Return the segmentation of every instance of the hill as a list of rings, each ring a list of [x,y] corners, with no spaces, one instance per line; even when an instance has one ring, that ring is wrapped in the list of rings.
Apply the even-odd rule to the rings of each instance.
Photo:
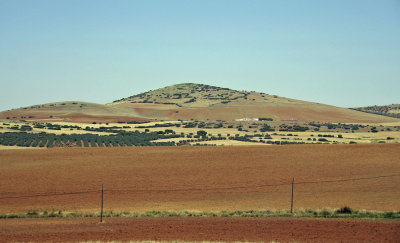
[[[262,100],[266,100],[266,96],[270,95],[255,92],[241,91],[237,91],[226,88],[222,88],[214,86],[190,83],[183,83],[185,84],[180,84],[169,86],[155,90],[150,91],[119,100],[113,102],[113,104],[130,103],[140,103],[163,104],[175,105],[179,107],[205,107],[214,106],[220,104],[227,104],[233,102],[242,103],[248,100],[248,95],[252,93],[257,94],[258,98],[262,97]]]
[[[124,98],[105,105],[76,101],[60,102],[38,105],[5,111],[0,113],[0,119],[39,121],[53,121],[84,122],[88,123],[97,122],[139,122],[151,120],[218,120],[231,121],[246,118],[272,118],[275,122],[288,119],[305,122],[366,123],[396,122],[398,119],[380,116],[363,112],[316,103],[298,100],[252,91],[239,91],[207,85],[190,83],[173,85]]]
[[[354,108],[352,109],[356,110],[369,113],[386,116],[398,118],[400,118],[400,104],[390,104],[392,105],[374,106],[360,107]]]
[[[144,117],[151,119],[178,119],[187,120],[191,119],[204,120],[233,120],[245,118],[254,118],[267,117],[275,120],[292,119],[307,122],[315,121],[322,122],[374,123],[396,121],[392,119],[342,108],[316,103],[298,100],[257,92],[239,91],[207,85],[188,83],[169,86],[155,90],[150,91],[115,101],[107,106],[118,107],[128,107],[133,108]]]
[[[76,122],[80,123],[107,122],[113,122],[122,121],[126,122],[133,121],[147,121],[148,119],[143,118],[133,110],[120,107],[109,107],[105,105],[78,101],[68,101],[64,102],[57,102],[38,105],[5,111],[0,113],[0,119],[17,120],[25,120],[35,122]]]

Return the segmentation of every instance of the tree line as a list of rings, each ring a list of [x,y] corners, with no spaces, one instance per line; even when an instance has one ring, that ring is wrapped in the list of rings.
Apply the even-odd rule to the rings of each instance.
[[[14,132],[6,132],[4,133],[0,133],[0,144],[7,146],[38,147],[62,147],[66,146],[81,147],[107,147],[130,146],[174,146],[175,142],[171,141],[165,142],[156,142],[160,139],[178,138],[183,136],[179,134],[166,134],[163,132],[153,132],[149,133],[141,132],[121,132],[117,134],[110,135],[86,134],[62,134],[60,135],[42,132],[40,133]]]

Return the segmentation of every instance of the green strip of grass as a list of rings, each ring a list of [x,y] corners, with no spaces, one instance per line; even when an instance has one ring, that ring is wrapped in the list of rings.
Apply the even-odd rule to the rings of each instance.
[[[339,209],[334,209],[312,210],[313,209],[300,210],[290,213],[290,211],[281,211],[259,210],[237,211],[206,212],[184,211],[177,212],[175,211],[159,211],[137,212],[115,212],[111,211],[103,213],[103,217],[181,217],[280,217],[303,218],[349,218],[372,219],[400,219],[400,211],[396,212],[381,212],[361,210],[353,210],[347,207]],[[72,212],[65,213],[61,211],[53,211],[49,212],[47,211],[40,212],[36,210],[31,210],[24,214],[6,214],[0,215],[0,218],[46,218],[57,217],[62,218],[85,217],[100,217],[100,213],[94,213]]]

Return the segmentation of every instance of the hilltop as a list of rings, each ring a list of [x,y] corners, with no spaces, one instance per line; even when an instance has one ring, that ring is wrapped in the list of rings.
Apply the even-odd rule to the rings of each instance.
[[[254,101],[257,99],[259,101],[264,101],[271,97],[266,94],[254,92],[230,90],[230,89],[207,85],[190,83],[185,83],[183,84],[173,85],[139,94],[113,102],[113,104],[130,103],[141,103],[164,104],[175,105],[181,107],[203,107],[214,106],[220,104],[227,104],[232,102],[241,103],[248,101],[250,99]],[[252,94],[252,97],[247,97]]]
[[[201,84],[185,83],[183,84],[177,84],[135,95],[112,102],[107,106],[118,107],[132,108],[144,117],[151,119],[177,119],[188,120],[192,119],[203,120],[234,120],[246,118],[252,118],[267,117],[275,120],[290,119],[309,122],[311,121],[328,122],[345,122],[372,123],[394,121],[391,119],[347,109],[333,106],[281,97],[264,93],[252,91],[241,91]]]
[[[398,119],[322,104],[298,100],[252,91],[241,91],[201,84],[185,83],[173,85],[120,99],[107,104],[98,104],[76,101],[60,102],[38,105],[5,111],[0,113],[0,119],[36,121],[41,122],[61,121],[72,122],[140,122],[154,120],[211,120],[232,121],[240,119],[267,118],[277,121],[288,119],[304,122],[362,123],[396,122]]]

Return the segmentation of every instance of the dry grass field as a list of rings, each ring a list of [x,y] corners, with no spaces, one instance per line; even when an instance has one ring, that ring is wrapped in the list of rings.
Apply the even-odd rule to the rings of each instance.
[[[104,184],[105,194],[104,210],[140,212],[152,210],[194,211],[251,210],[263,209],[282,210],[290,208],[290,183],[293,176],[297,182],[321,181],[400,174],[400,144],[395,144],[373,145],[310,145],[286,146],[193,147],[73,148],[58,148],[39,150],[0,150],[0,177],[1,184],[0,197],[11,197],[36,194],[51,194],[97,190]],[[338,208],[346,205],[356,209],[383,211],[400,210],[398,176],[368,180],[362,180],[328,183],[303,184],[295,185],[295,197],[294,204],[296,210],[307,209]],[[61,210],[65,212],[99,212],[100,196],[99,191],[85,194],[43,197],[0,199],[0,213],[25,213],[29,210]],[[267,186],[265,185],[286,184],[281,186]]]
[[[327,129],[325,124],[319,131],[314,131],[312,127],[308,130],[303,132],[289,131],[278,131],[279,127],[274,128],[276,131],[261,132],[260,129],[265,124],[259,121],[255,127],[253,122],[243,122],[235,121],[223,123],[223,127],[217,128],[200,128],[199,121],[182,121],[177,120],[169,121],[148,122],[143,124],[109,123],[98,123],[94,124],[63,122],[51,122],[52,125],[59,126],[59,130],[50,129],[45,125],[48,123],[41,123],[42,127],[38,127],[36,123],[31,122],[9,121],[3,120],[0,124],[0,132],[20,132],[19,128],[29,125],[32,129],[27,133],[46,133],[59,135],[66,134],[93,134],[102,136],[116,134],[116,131],[136,132],[135,131],[143,132],[147,131],[152,132],[163,132],[166,130],[172,130],[175,134],[184,135],[183,137],[166,139],[154,140],[154,142],[162,142],[173,141],[176,143],[190,139],[187,144],[195,145],[199,144],[204,145],[228,146],[243,145],[264,145],[269,142],[314,143],[319,143],[320,136],[324,136],[324,143],[348,144],[353,143],[369,144],[380,143],[400,143],[400,123],[364,124],[357,124],[357,126],[364,126],[366,127],[355,130],[334,129],[332,130]],[[197,134],[200,131],[205,131],[208,138],[215,137],[221,137],[225,140],[200,141],[192,136]],[[245,142],[235,140],[228,138],[236,136],[250,136],[250,140]],[[194,127],[185,127],[185,124],[194,123],[198,125]],[[108,131],[100,131],[100,128],[114,129],[114,132]],[[217,124],[221,122],[209,121],[204,124]],[[242,131],[237,130],[239,126],[245,126]],[[376,127],[376,132],[371,132],[371,127]],[[308,126],[300,123],[301,124],[288,124],[291,125]],[[167,125],[172,123],[172,127]],[[248,129],[251,125],[253,129]],[[349,124],[350,127],[355,124]]]

